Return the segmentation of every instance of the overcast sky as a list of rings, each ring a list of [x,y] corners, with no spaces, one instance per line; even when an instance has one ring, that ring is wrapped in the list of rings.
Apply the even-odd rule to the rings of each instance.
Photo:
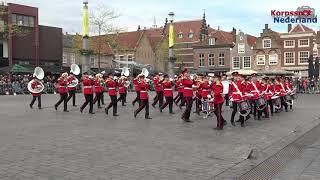
[[[320,0],[89,0],[89,8],[92,12],[100,1],[104,4],[120,13],[121,17],[114,23],[126,30],[136,30],[139,24],[142,27],[151,27],[155,18],[158,26],[162,26],[169,11],[174,11],[176,15],[175,18],[176,21],[184,20],[199,19],[202,17],[203,9],[206,9],[207,18],[207,22],[212,27],[216,29],[219,25],[222,30],[230,31],[234,27],[238,30],[240,29],[246,33],[252,34],[257,36],[262,30],[265,23],[269,23],[271,28],[277,31],[284,32],[287,28],[287,24],[274,24],[270,14],[270,10],[294,10],[300,6],[310,6],[316,9],[316,14],[320,14]],[[38,7],[39,8],[40,24],[61,27],[67,32],[74,33],[81,31],[82,0],[6,0],[6,2],[16,3]],[[320,29],[320,22],[317,24],[305,24],[316,30]]]

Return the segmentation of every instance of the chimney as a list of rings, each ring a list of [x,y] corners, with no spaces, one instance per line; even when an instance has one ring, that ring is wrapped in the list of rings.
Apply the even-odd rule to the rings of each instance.
[[[265,29],[268,29],[268,24],[265,24]]]
[[[218,30],[220,30],[220,26],[218,26]]]
[[[236,30],[233,26],[232,33],[234,35],[236,35]]]
[[[289,33],[292,29],[292,24],[288,24],[288,31]]]

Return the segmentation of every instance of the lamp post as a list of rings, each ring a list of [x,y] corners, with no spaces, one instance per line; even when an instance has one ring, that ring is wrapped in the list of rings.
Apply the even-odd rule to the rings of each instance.
[[[84,7],[83,5],[83,7],[82,32],[83,39],[82,44],[82,48],[81,53],[83,57],[83,72],[87,72],[90,73],[91,65],[90,59],[89,42],[89,25],[88,4],[88,0],[83,0]]]
[[[174,56],[173,52],[174,44],[174,38],[175,36],[173,23],[174,19],[174,14],[175,16],[174,12],[171,12],[167,15],[169,15],[169,24],[170,22],[169,29],[169,46],[168,63],[168,73],[170,77],[174,77],[174,71],[173,73],[174,63]]]

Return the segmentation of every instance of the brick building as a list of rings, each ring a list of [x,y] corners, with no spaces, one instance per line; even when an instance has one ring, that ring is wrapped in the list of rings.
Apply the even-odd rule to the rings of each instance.
[[[16,64],[22,64],[32,66],[54,67],[58,69],[61,67],[62,59],[62,29],[56,27],[42,26],[38,24],[38,8],[16,4],[10,3],[1,5],[0,7],[3,11],[0,23],[3,25],[0,33],[1,37],[0,44],[0,52],[1,58],[0,66],[6,66]],[[18,30],[14,32],[12,29]]]

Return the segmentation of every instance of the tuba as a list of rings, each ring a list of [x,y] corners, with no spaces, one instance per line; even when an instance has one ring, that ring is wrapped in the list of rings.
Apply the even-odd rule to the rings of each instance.
[[[80,73],[80,67],[76,64],[72,64],[70,68],[70,73],[73,73],[75,75],[79,75]],[[76,77],[75,80],[73,80],[69,85],[68,83],[68,87],[76,87],[78,85],[79,81]]]
[[[140,75],[144,75],[145,79],[146,82],[149,83],[152,81],[146,77],[150,76],[149,75],[149,71],[145,68],[143,68],[141,73],[140,74]]]
[[[127,78],[130,74],[130,72],[128,68],[128,67],[123,67],[121,74],[122,75],[126,76]]]
[[[44,90],[44,86],[42,82],[39,80],[42,80],[44,77],[44,72],[42,68],[40,67],[36,67],[34,71],[33,77],[35,77],[38,79],[34,79],[29,82],[27,86],[28,90],[32,93],[40,93]],[[35,88],[32,87],[32,83],[35,81],[36,81],[41,85],[39,85]]]

